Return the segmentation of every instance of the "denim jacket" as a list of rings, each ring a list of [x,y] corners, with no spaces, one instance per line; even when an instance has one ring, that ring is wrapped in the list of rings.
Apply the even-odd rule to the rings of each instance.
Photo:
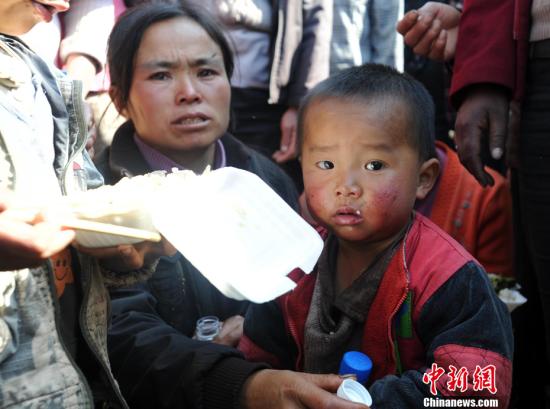
[[[0,272],[0,407],[34,408],[39,407],[88,408],[93,407],[93,397],[86,379],[67,351],[60,334],[62,325],[59,304],[56,296],[52,265],[49,261],[36,268]],[[42,77],[43,90],[51,106],[54,125],[54,146],[55,152],[54,169],[64,194],[71,193],[82,181],[90,188],[102,185],[102,178],[91,162],[84,148],[87,137],[80,83],[70,81],[63,77],[61,72],[54,72],[19,40],[8,36],[0,35],[0,40],[23,59],[32,70]],[[80,277],[82,283],[83,297],[78,317],[83,338],[99,363],[102,372],[99,376],[111,385],[113,398],[123,407],[127,407],[111,373],[108,359],[106,340],[109,311],[108,296],[97,260],[79,253]],[[17,141],[13,134],[14,119],[11,112],[13,108],[5,97],[11,87],[0,81],[0,186],[16,189],[19,176],[29,170],[17,166],[18,160],[14,145]]]

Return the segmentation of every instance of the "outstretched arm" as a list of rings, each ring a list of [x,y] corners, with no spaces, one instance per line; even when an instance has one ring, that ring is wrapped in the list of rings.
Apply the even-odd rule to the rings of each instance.
[[[198,341],[183,334],[164,320],[157,310],[157,301],[145,284],[128,289],[112,291],[112,320],[108,341],[111,364],[122,390],[132,407],[138,408],[211,407],[238,408],[241,387],[251,373],[266,367],[266,365],[246,362],[237,350],[210,342]]]
[[[362,409],[366,407],[337,398],[334,394],[342,380],[336,375],[308,375],[290,371],[268,370],[265,364],[247,362],[237,350],[214,343],[194,340],[184,335],[163,320],[156,310],[156,300],[144,285],[130,289],[113,292],[113,317],[109,335],[109,352],[113,370],[127,399],[134,408],[159,408],[192,407],[250,409],[292,409],[296,408],[323,409]]]
[[[20,211],[13,203],[13,193],[3,189],[0,193],[0,271],[4,271],[37,266],[53,255],[59,252],[69,245],[74,238],[74,231],[64,229],[56,222],[48,219],[47,215],[36,210]]]
[[[343,379],[336,375],[317,375],[280,370],[262,370],[255,373],[248,379],[243,388],[243,408],[249,409],[369,409],[366,405],[354,403],[339,398],[335,394]]]

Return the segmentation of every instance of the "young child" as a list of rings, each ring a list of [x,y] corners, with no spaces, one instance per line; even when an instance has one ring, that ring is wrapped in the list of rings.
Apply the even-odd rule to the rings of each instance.
[[[343,71],[319,84],[304,100],[299,117],[299,130],[306,201],[312,216],[330,232],[314,273],[302,277],[293,291],[270,303],[251,307],[245,319],[244,334],[239,346],[249,360],[268,360],[274,366],[319,373],[337,372],[342,355],[348,350],[361,350],[372,358],[373,368],[367,385],[376,408],[423,407],[424,398],[433,396],[431,386],[435,387],[438,395],[490,396],[499,400],[499,407],[507,407],[511,380],[512,332],[508,313],[493,291],[483,268],[456,242],[426,218],[413,212],[414,200],[424,198],[432,187],[439,168],[434,149],[433,104],[426,90],[415,80],[388,67],[367,65]],[[479,383],[482,372],[491,385]]]
[[[415,207],[416,211],[427,217],[462,245],[484,268],[486,272],[505,277],[513,277],[513,242],[512,199],[508,180],[497,172],[488,167],[487,171],[495,181],[493,186],[482,187],[461,163],[456,152],[442,142],[436,141],[437,156],[440,164],[440,171],[438,179],[429,194],[422,200],[417,200]]]

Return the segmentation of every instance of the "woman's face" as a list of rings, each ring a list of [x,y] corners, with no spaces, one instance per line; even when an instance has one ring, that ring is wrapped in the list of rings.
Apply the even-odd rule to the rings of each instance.
[[[187,18],[175,18],[154,24],[146,30],[136,56],[128,103],[122,113],[133,121],[138,136],[146,143],[169,157],[177,158],[179,153],[184,154],[205,152],[227,129],[229,121],[230,97],[230,85],[225,70],[222,51],[201,26]]]
[[[61,12],[68,10],[69,6],[69,0],[0,0],[0,32],[5,34],[16,35],[21,35],[27,32],[36,24],[43,21],[48,22],[52,20],[54,13]]]

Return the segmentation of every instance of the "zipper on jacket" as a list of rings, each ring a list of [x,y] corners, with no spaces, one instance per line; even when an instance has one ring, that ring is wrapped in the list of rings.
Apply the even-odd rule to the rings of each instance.
[[[401,298],[395,309],[391,313],[388,324],[388,338],[390,341],[392,357],[395,359],[396,364],[396,368],[399,374],[403,371],[399,349],[397,345],[397,336],[394,337],[392,333],[395,333],[393,324],[395,316],[403,304],[407,297],[409,291],[409,287],[407,282],[404,294]]]
[[[0,131],[0,147],[1,145],[0,153],[3,151],[5,154],[5,159],[8,165],[11,170],[11,174],[12,178],[11,183],[7,179],[6,182],[6,186],[11,189],[15,191],[16,181],[16,173],[14,164],[10,153],[7,145],[2,137],[2,133]]]
[[[288,326],[289,332],[293,339],[297,348],[297,355],[295,361],[295,366],[294,370],[298,370],[300,362],[303,358],[303,347],[300,346],[299,338],[295,324],[295,320],[293,319],[291,315],[288,315],[288,320],[285,321]],[[287,303],[289,299],[285,299],[285,303]],[[285,307],[283,311],[287,309],[285,305]],[[307,320],[307,315],[306,318]]]
[[[50,260],[47,260],[45,264],[48,276],[48,284],[52,298],[52,302],[54,306],[54,319],[57,335],[61,346],[73,368],[76,372],[83,386],[84,391],[87,395],[90,408],[93,408],[93,394],[85,376],[68,350],[67,346],[66,346],[62,336],[62,330],[60,326],[60,322],[62,319],[61,311],[59,301],[57,297],[57,291],[55,285],[55,277],[52,265]]]
[[[75,157],[83,152],[86,144],[87,134],[87,129],[83,107],[82,90],[82,82],[78,80],[73,80],[71,88],[71,100],[75,114],[78,132],[76,144],[76,148],[72,155],[68,158],[67,162],[62,172],[61,188],[63,195],[67,195],[67,179],[69,172],[73,171],[72,167]]]
[[[399,372],[403,370],[401,363],[401,357],[399,351],[396,356],[396,347],[398,352],[397,337],[394,338],[392,332],[395,332],[393,323],[395,316],[405,301],[410,290],[409,285],[410,281],[410,277],[406,262],[406,249],[407,239],[411,228],[414,222],[414,217],[412,222],[409,226],[403,238],[403,246],[402,250],[403,264],[403,268],[406,273],[406,283],[405,287],[404,292],[396,307],[393,310],[390,315],[388,325],[388,332],[387,336],[390,341],[391,349],[392,356],[396,363],[396,368]],[[411,303],[412,306],[412,300]]]
[[[16,182],[16,178],[17,178],[15,166],[7,144],[5,139],[1,137],[1,133],[0,131],[0,138],[1,138],[0,143],[2,145],[4,152],[6,156],[6,160],[8,163],[12,171],[12,179],[11,186],[7,186],[12,188],[11,189],[15,191]],[[3,41],[7,38],[3,36],[0,36],[0,42],[4,42],[4,44],[8,47],[10,47],[9,42],[10,41]],[[17,57],[21,58],[19,55]]]
[[[94,356],[94,359],[99,363],[109,382],[109,384],[117,397],[118,401],[117,403],[122,405],[122,407],[128,409],[128,406],[117,384],[116,384],[110,368],[106,365],[104,360],[100,359],[101,353],[95,348],[95,344],[89,337],[82,325],[79,325],[81,333],[88,347]],[[79,315],[79,324],[84,323],[88,324],[85,313],[91,289],[91,283],[83,281],[82,283],[84,292]],[[95,267],[93,259],[85,257],[89,264],[89,271],[91,272]],[[81,267],[81,280],[84,279],[83,274],[84,268]],[[82,265],[82,259],[80,256],[79,261]],[[108,313],[107,319],[109,319],[109,315]],[[89,282],[88,277],[87,276],[86,278]]]
[[[72,166],[74,158],[84,150],[86,143],[87,135],[85,118],[83,109],[82,90],[82,84],[79,80],[71,81],[71,100],[75,114],[78,132],[76,148],[72,155],[69,157],[62,174],[62,178],[61,189],[63,194],[67,195],[67,178],[69,173],[73,171]],[[80,331],[87,345],[104,372],[107,376],[110,385],[120,403],[122,403],[123,407],[127,408],[127,404],[114,380],[111,370],[105,363],[103,359],[100,359],[101,355],[88,336],[81,324],[87,322],[85,315],[86,308],[90,290],[90,285],[85,285],[83,281],[83,289],[85,292],[83,296],[79,316],[79,325]],[[90,267],[90,271],[93,271],[94,266],[94,262],[89,259]],[[83,279],[84,269],[81,265],[81,279]],[[82,265],[82,259],[80,258],[80,262]]]

